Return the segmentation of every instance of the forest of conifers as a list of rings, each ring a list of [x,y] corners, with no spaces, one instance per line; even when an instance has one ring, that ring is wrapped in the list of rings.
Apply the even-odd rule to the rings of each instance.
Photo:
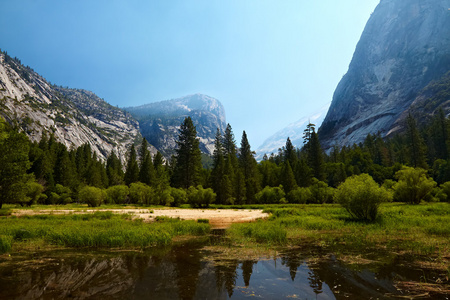
[[[414,203],[422,201],[448,201],[450,194],[449,120],[440,110],[424,128],[419,128],[411,114],[407,119],[405,132],[384,140],[380,135],[368,135],[364,142],[350,147],[333,147],[327,156],[321,148],[314,124],[309,124],[304,133],[304,146],[300,149],[294,147],[289,138],[277,154],[265,155],[261,163],[256,161],[244,130],[239,147],[236,142],[230,124],[223,133],[217,130],[214,153],[208,165],[203,164],[195,127],[188,116],[181,126],[176,154],[168,161],[161,154],[151,155],[146,140],[130,149],[125,167],[113,151],[104,162],[100,161],[87,143],[75,149],[68,149],[51,135],[44,134],[39,142],[31,142],[25,135],[1,119],[0,124],[0,205],[7,203],[16,203],[21,205],[48,204],[86,203],[90,206],[98,206],[104,203],[178,206],[188,203],[195,207],[207,207],[210,203],[221,204],[333,203],[336,188],[352,175],[368,174],[383,188],[390,192],[393,200]]]

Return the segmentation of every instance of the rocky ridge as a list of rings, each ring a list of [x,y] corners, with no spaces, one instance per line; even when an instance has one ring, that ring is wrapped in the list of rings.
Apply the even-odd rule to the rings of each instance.
[[[44,132],[53,133],[57,140],[69,148],[78,147],[87,142],[100,159],[105,160],[112,150],[125,162],[126,153],[130,145],[141,139],[138,122],[131,117],[131,115],[109,104],[91,92],[84,90],[59,87],[51,84],[29,67],[23,66],[18,58],[12,58],[5,53],[0,52],[0,116],[6,119],[9,123],[18,125],[29,137],[33,141],[39,140]]]

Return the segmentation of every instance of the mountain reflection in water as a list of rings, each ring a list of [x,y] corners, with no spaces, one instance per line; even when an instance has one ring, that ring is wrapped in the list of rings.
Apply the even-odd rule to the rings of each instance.
[[[150,252],[141,253],[131,252],[114,253],[70,252],[66,251],[40,254],[33,257],[13,256],[12,260],[0,261],[0,299],[229,299],[246,299],[255,297],[265,299],[341,299],[350,297],[354,299],[389,298],[384,295],[398,293],[387,271],[384,277],[366,270],[362,271],[349,270],[331,256],[319,260],[315,259],[310,260],[297,251],[285,252],[275,259],[265,260],[245,260],[231,259],[214,261],[214,253],[200,249],[205,245],[205,241],[192,241],[162,249],[154,249]]]

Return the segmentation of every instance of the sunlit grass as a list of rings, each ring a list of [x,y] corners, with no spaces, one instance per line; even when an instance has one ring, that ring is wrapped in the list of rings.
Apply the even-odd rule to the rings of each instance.
[[[175,236],[186,235],[206,235],[210,229],[209,224],[173,219],[162,220],[152,223],[145,223],[140,219],[132,220],[129,214],[118,215],[108,212],[96,212],[91,214],[55,215],[41,215],[17,217],[0,218],[0,229],[1,243],[0,247],[3,253],[8,251],[8,241],[12,242],[13,252],[15,243],[27,244],[31,245],[37,241],[42,240],[49,245],[66,247],[83,248],[143,248],[151,246],[169,244]]]
[[[271,227],[275,228],[279,232],[284,232],[287,243],[291,245],[310,244],[354,251],[363,251],[367,249],[384,249],[390,251],[406,252],[421,255],[427,255],[434,254],[448,256],[450,252],[449,238],[450,234],[450,205],[446,203],[430,203],[418,205],[410,205],[399,203],[390,203],[380,206],[380,217],[373,223],[364,222],[353,220],[344,209],[337,205],[300,205],[282,208],[270,207],[264,210],[272,215],[269,220],[252,224],[235,224],[227,231],[232,241],[245,242],[274,243],[269,238],[266,242],[260,235],[248,230],[248,226],[260,226],[266,230]]]

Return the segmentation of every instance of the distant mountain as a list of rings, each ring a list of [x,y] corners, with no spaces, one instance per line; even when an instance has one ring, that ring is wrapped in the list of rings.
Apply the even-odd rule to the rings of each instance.
[[[131,144],[142,139],[139,129],[139,124],[130,114],[110,105],[91,92],[84,90],[59,87],[51,84],[29,67],[23,66],[18,58],[12,58],[5,53],[0,52],[0,116],[6,119],[10,124],[15,124],[28,135],[33,142],[40,139],[43,132],[53,133],[56,139],[70,148],[75,147],[88,143],[97,154],[99,158],[104,160],[113,149],[124,162],[126,158],[126,153]]]
[[[256,160],[261,161],[265,153],[270,156],[271,153],[277,154],[279,148],[285,146],[288,136],[295,147],[301,148],[303,145],[303,133],[309,123],[312,123],[316,125],[316,128],[319,128],[323,121],[330,105],[331,104],[327,104],[315,113],[309,116],[304,117],[296,122],[289,125],[285,128],[277,132],[273,135],[264,141],[264,142],[256,151]]]
[[[326,149],[336,144],[342,146],[362,142],[367,134],[380,132],[383,137],[402,131],[405,127],[405,118],[410,112],[422,124],[441,107],[446,114],[450,113],[449,73],[450,67],[450,0],[381,0],[368,22],[357,46],[347,73],[340,82],[335,91],[330,109],[319,131],[322,146]]]
[[[142,135],[153,145],[167,157],[175,153],[176,145],[176,141],[178,138],[180,126],[187,116],[191,117],[196,128],[198,136],[200,140],[200,147],[202,152],[208,154],[212,154],[214,150],[214,141],[217,128],[224,132],[226,125],[225,109],[218,100],[208,96],[200,94],[195,94],[177,99],[162,101],[134,107],[123,108],[132,114],[139,122]]]

